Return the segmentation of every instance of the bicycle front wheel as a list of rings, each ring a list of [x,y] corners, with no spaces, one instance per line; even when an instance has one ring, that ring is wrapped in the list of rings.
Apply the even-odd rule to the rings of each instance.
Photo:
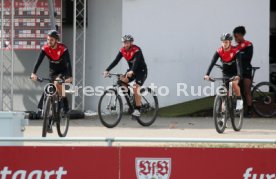
[[[140,125],[145,126],[151,126],[155,121],[157,117],[159,108],[158,99],[156,95],[152,89],[150,88],[142,88],[140,92],[141,98],[141,104],[142,102],[141,109],[141,116],[137,118],[137,121]]]
[[[66,114],[62,108],[61,111],[60,109],[57,115],[57,119],[58,117],[56,124],[57,130],[59,137],[66,137],[66,136],[68,132],[70,120],[70,116],[67,112]]]
[[[213,115],[216,131],[219,133],[223,133],[225,131],[227,119],[228,114],[226,102],[226,98],[225,96],[221,96],[217,95],[215,98],[213,110]]]
[[[276,115],[276,87],[272,84],[268,82],[261,82],[254,87],[252,91],[252,95],[253,101],[252,106],[254,110],[259,116],[264,117],[271,117],[275,115]]]
[[[240,131],[242,128],[243,123],[244,109],[240,110],[236,110],[236,102],[237,100],[235,96],[230,98],[231,101],[229,109],[230,107],[231,111],[231,116],[230,114],[231,119],[231,123],[234,130],[235,131]]]
[[[117,126],[120,121],[122,117],[123,109],[123,103],[121,98],[122,97],[118,95],[116,90],[114,89],[109,89],[108,91],[107,89],[101,97],[98,104],[98,114],[101,122],[105,127],[110,128]]]
[[[43,122],[42,133],[42,137],[46,137],[47,133],[47,129],[49,124],[49,120],[51,116],[50,117],[50,112],[51,104],[50,97],[46,97],[46,99],[43,106]]]

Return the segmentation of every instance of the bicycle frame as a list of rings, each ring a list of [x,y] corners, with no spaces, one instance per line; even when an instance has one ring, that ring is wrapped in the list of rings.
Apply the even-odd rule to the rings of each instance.
[[[109,74],[110,79],[112,76],[116,76],[117,77],[117,81],[114,83],[112,88],[109,89],[114,89],[116,92],[117,93],[116,96],[119,95],[120,95],[121,89],[122,87],[126,87],[128,89],[127,93],[124,89],[123,91],[124,95],[123,95],[125,98],[130,110],[133,111],[134,111],[134,108],[132,104],[131,103],[131,98],[130,100],[131,96],[128,93],[128,92],[131,93],[131,89],[133,89],[133,87],[127,83],[125,83],[122,81],[120,79],[122,75],[123,74]],[[110,98],[108,104],[109,107],[111,104],[112,98]],[[114,101],[117,102],[117,100]],[[135,98],[134,99],[135,101]]]
[[[47,99],[49,99],[51,104],[52,110],[52,117],[53,115],[54,119],[56,119],[58,111],[59,103],[59,96],[58,91],[55,91],[55,93],[50,95],[48,93],[47,88],[44,89],[44,93],[43,106],[45,106],[45,101],[46,103]],[[38,78],[37,81],[41,82],[45,81],[49,81],[51,83],[48,83],[54,85],[51,81],[51,79],[43,78]],[[55,80],[53,81],[57,81],[61,83],[65,81],[61,80]],[[42,111],[42,116],[44,113],[44,111]]]
[[[222,77],[224,78],[211,78],[210,81],[215,82],[217,80],[221,80],[223,84],[219,86],[221,87],[219,88],[223,88],[227,90],[224,92],[226,95],[226,107],[229,112],[232,111],[234,111],[234,107],[232,103],[233,103],[233,96],[235,96],[235,94],[233,90],[233,85],[232,81],[234,80],[234,77],[228,78]],[[222,70],[223,69],[221,65],[215,64],[215,66]],[[227,88],[227,84],[228,82],[228,86]],[[216,95],[220,95],[222,94],[218,94]],[[232,114],[232,113],[233,112],[229,113]]]
[[[103,125],[109,128],[112,128],[118,125],[121,119],[124,112],[130,113],[133,119],[137,120],[138,123],[143,126],[149,126],[153,124],[157,117],[158,113],[158,101],[157,96],[153,93],[151,89],[147,87],[143,87],[140,92],[143,94],[150,94],[149,99],[147,99],[147,96],[141,95],[142,99],[141,103],[142,103],[140,110],[140,115],[134,115],[133,113],[136,106],[135,101],[135,96],[133,93],[132,89],[134,90],[132,86],[121,81],[121,74],[109,74],[108,78],[109,77],[115,76],[116,80],[113,81],[114,83],[112,87],[106,90],[101,97],[98,104],[98,111],[100,120]],[[124,108],[124,102],[123,97],[125,98],[128,106]],[[150,99],[153,99],[153,104],[149,103]],[[112,100],[116,100],[113,103]]]
[[[59,96],[60,95],[56,94],[52,96],[50,96],[45,93],[44,94],[45,96],[43,100],[43,105],[44,107],[47,100],[47,97],[50,101],[51,108],[52,110],[52,114],[51,116],[53,117],[54,121],[57,120],[58,112],[59,103],[58,98],[59,100]],[[44,113],[44,111],[42,111],[42,116]]]
[[[227,90],[222,92],[225,94],[221,95],[223,94],[216,94],[218,95],[225,96],[226,98],[227,106],[230,107],[230,103],[229,103],[232,98],[235,94],[234,94],[232,85],[232,81],[230,81],[228,82],[229,86],[228,88],[227,85],[227,81],[226,81],[223,79],[222,78],[223,82],[219,87],[220,88],[226,89]]]
[[[48,85],[44,87],[43,100],[43,106],[42,110],[43,122],[42,137],[46,137],[48,128],[52,132],[52,127],[55,122],[56,122],[58,135],[61,137],[65,137],[67,134],[69,126],[69,122],[70,116],[66,113],[69,111],[64,111],[64,113],[61,112],[61,99],[57,89],[53,83],[53,81],[56,81],[61,84],[64,83],[64,79],[56,79],[54,80],[46,78],[37,78],[36,82],[37,81],[40,82],[49,81]],[[64,131],[62,128],[61,121],[65,121],[65,126]],[[70,92],[66,92],[65,90],[65,93],[72,93]]]
[[[128,83],[124,83],[124,82],[120,80],[120,77],[124,75],[120,74],[109,74],[109,77],[115,76],[117,77],[117,81],[113,84],[113,88],[117,93],[122,89],[120,88],[125,87],[128,89],[127,93],[124,89],[123,92],[124,93],[123,96],[124,96],[127,103],[129,107],[130,111],[134,112],[135,98],[133,92],[132,93],[131,88],[133,91],[133,86],[129,85]],[[148,100],[143,96],[142,97],[147,103],[148,104],[149,104]],[[112,98],[110,98],[108,105],[108,107],[111,103]],[[131,97],[133,97],[133,101],[132,102]],[[131,93],[132,95],[132,96],[130,95]],[[119,93],[118,95],[120,95]],[[115,101],[117,101],[116,99]]]
[[[252,77],[251,90],[252,91],[256,85],[254,85],[254,80],[255,74],[258,69],[260,69],[260,67],[252,67]],[[262,95],[265,95],[265,92],[261,91],[255,91]]]

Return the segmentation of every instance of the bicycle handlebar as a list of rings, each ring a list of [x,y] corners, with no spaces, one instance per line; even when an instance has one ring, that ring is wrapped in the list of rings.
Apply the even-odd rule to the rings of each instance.
[[[225,77],[219,78],[214,78],[210,77],[208,81],[214,82],[220,80],[221,81],[226,80],[226,82],[230,82],[235,80],[235,76],[234,76],[230,78]]]
[[[36,81],[40,82],[41,83],[45,81],[52,82],[52,81],[56,81],[60,83],[64,83],[65,81],[62,79],[57,79],[53,80],[49,78],[42,78],[38,77]],[[30,79],[32,79],[31,76]]]
[[[113,73],[109,73],[110,76],[121,76],[122,74]]]
[[[124,74],[118,74],[114,73],[116,74],[110,73],[109,73],[107,77],[111,78],[113,76],[119,77],[123,75]]]

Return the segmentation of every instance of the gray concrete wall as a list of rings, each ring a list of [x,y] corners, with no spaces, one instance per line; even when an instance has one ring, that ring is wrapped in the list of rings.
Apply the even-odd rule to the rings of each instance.
[[[103,80],[102,73],[113,60],[119,51],[119,49],[121,46],[122,24],[122,0],[91,0],[88,4],[88,20],[87,37],[86,72],[86,85],[89,85],[95,87],[99,85],[104,86],[112,84],[112,80],[104,79]],[[90,97],[85,97],[85,109],[96,110],[99,98],[94,96]],[[121,64],[112,72],[122,72]]]
[[[233,0],[230,2],[226,0],[142,0],[123,0],[123,33],[132,33],[136,39],[136,43],[142,47],[149,69],[149,76],[147,80],[147,84],[153,82],[159,86],[165,85],[169,87],[171,92],[169,96],[159,98],[161,107],[201,97],[185,96],[178,97],[176,94],[176,83],[180,82],[184,82],[189,86],[205,86],[211,83],[203,81],[203,77],[214,53],[220,46],[220,35],[224,32],[232,32],[233,28],[239,25],[244,25],[248,32],[245,38],[253,42],[254,46],[254,57],[252,62],[254,66],[260,66],[261,70],[256,73],[256,82],[269,80],[269,54],[270,0]],[[220,72],[214,70],[211,75],[220,75]]]
[[[37,83],[32,82],[29,78],[33,69],[33,67],[38,56],[39,55],[39,51],[31,50],[27,50],[23,51],[21,50],[17,50],[15,51],[14,60],[14,110],[22,111],[29,110],[36,110],[36,107],[41,94],[43,89],[43,84]],[[42,77],[48,77],[48,73],[49,69],[47,59],[45,59],[40,68],[38,72],[38,75]]]

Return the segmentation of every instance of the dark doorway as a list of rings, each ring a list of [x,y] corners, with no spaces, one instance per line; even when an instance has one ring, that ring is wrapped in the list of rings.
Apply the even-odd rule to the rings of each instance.
[[[270,51],[269,55],[270,59],[270,80],[272,83],[276,85],[276,1],[274,0],[270,0]]]

